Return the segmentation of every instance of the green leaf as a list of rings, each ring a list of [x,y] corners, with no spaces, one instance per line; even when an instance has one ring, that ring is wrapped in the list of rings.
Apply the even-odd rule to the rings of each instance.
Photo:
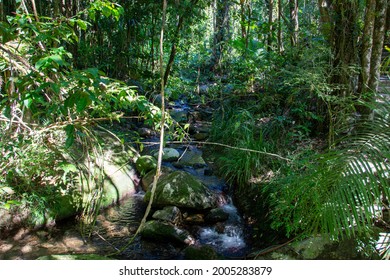
[[[91,100],[88,94],[82,93],[84,94],[80,94],[80,96],[76,102],[76,109],[79,113],[83,111],[91,102]]]
[[[74,125],[67,125],[65,128],[66,133],[67,137],[65,144],[66,149],[67,148],[71,147],[74,142],[74,133],[75,129]]]

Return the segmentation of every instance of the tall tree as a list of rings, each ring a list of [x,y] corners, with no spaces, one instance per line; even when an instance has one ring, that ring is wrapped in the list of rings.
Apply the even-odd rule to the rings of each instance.
[[[361,70],[359,83],[359,87],[358,92],[363,93],[368,90],[368,83],[370,76],[370,70],[371,58],[373,42],[373,35],[375,19],[376,0],[366,0],[365,16],[363,34],[362,38],[361,55]]]
[[[178,20],[171,45],[171,49],[169,59],[165,70],[164,77],[164,83],[166,86],[168,79],[169,75],[173,65],[177,50],[177,45],[180,39],[180,35],[184,25],[184,23],[188,16],[191,15],[191,10],[193,10],[196,6],[199,1],[200,0],[192,0],[188,2],[184,2],[184,7],[180,8],[181,12],[178,17]]]
[[[298,34],[299,28],[298,9],[299,9],[298,4],[298,0],[289,0],[290,16],[290,30],[291,46],[297,46],[298,44]]]
[[[378,86],[379,82],[381,60],[383,47],[385,30],[386,22],[386,12],[388,1],[386,0],[376,0],[375,17],[375,21],[373,33],[372,46],[372,50],[370,66],[370,77],[368,81],[368,85],[369,89],[373,91],[377,91]]]
[[[269,33],[267,39],[267,47],[268,51],[271,51],[273,43],[273,22],[274,24],[273,16],[274,4],[274,0],[268,0],[268,19]]]
[[[214,29],[213,52],[213,66],[214,70],[221,70],[221,62],[222,58],[225,48],[225,44],[228,40],[229,18],[229,12],[231,4],[230,0],[214,0],[214,12],[215,16],[214,21]]]

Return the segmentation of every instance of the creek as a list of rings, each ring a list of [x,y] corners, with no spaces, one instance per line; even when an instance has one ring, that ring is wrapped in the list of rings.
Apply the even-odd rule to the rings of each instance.
[[[92,253],[103,255],[109,254],[125,247],[123,252],[113,257],[120,259],[186,259],[184,249],[188,246],[174,243],[164,240],[153,241],[144,239],[139,236],[129,246],[128,243],[131,237],[136,231],[145,212],[146,204],[143,199],[145,194],[140,186],[138,192],[125,199],[119,204],[101,211],[97,218],[96,224],[90,238],[83,237],[80,233],[79,223],[73,218],[58,222],[54,227],[41,229],[36,231],[21,230],[11,237],[0,242],[0,259],[35,259],[42,256],[56,254],[88,254]],[[229,186],[221,179],[214,175],[212,168],[205,160],[202,164],[185,165],[179,166],[171,162],[163,162],[163,165],[173,170],[181,170],[189,173],[199,180],[219,197],[219,206],[228,216],[228,220],[212,224],[208,223],[187,225],[186,228],[194,238],[194,247],[211,247],[220,257],[237,259],[244,258],[249,249],[247,237],[248,228],[236,207],[229,192]],[[191,145],[181,145],[177,144],[172,146],[184,157],[194,157],[203,159],[202,147]],[[170,107],[171,111],[180,117],[191,113],[192,108],[181,101]],[[205,134],[199,122],[192,121],[194,128],[192,134]],[[158,138],[148,138],[144,141],[156,141]],[[157,145],[147,147],[150,149],[156,149]],[[192,116],[198,114],[197,110],[192,112]]]

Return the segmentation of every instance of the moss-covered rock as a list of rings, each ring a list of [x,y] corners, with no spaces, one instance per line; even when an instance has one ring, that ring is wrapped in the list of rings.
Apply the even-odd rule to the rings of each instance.
[[[194,244],[195,240],[188,231],[178,228],[178,227],[166,222],[155,220],[150,221],[146,222],[141,232],[141,236],[148,239],[155,240],[160,242],[163,240],[168,240],[179,243],[189,245]]]
[[[222,255],[221,257],[211,246],[204,245],[206,246],[188,246],[188,247],[184,249],[184,253],[185,259],[190,260],[215,260],[222,259]]]
[[[146,192],[148,191],[152,183],[153,183],[154,177],[156,173],[156,169],[153,169],[147,173],[142,177],[141,182],[142,189]],[[164,176],[174,171],[170,168],[165,166],[161,166],[160,177],[159,176],[160,181]]]
[[[145,156],[140,156],[137,160],[135,164],[136,164],[136,169],[139,173],[143,175],[157,167],[157,161],[153,156],[147,155],[143,155]]]
[[[210,222],[213,223],[218,222],[222,222],[226,221],[229,217],[229,216],[230,215],[221,208],[214,208],[207,214],[205,218],[206,222]]]
[[[167,175],[158,182],[155,195],[153,202],[153,206],[157,207],[172,206],[201,210],[213,208],[216,206],[216,199],[214,194],[204,185],[198,180],[187,172],[180,171],[176,171]],[[144,199],[147,203],[150,199],[151,191],[148,191],[145,195]]]
[[[182,215],[180,209],[175,206],[169,206],[165,207],[161,210],[157,210],[153,215],[152,217],[155,219],[169,222],[175,224],[180,224],[182,220]]]
[[[180,155],[179,151],[173,148],[163,148],[162,160],[167,162],[171,162],[175,161],[179,159]],[[154,157],[157,158],[158,158],[158,151],[155,151],[153,154]]]

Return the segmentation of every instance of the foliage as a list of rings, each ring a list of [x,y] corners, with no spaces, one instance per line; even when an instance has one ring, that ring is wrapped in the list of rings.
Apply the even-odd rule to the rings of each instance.
[[[302,162],[297,162],[301,175],[296,172],[282,179],[278,179],[267,187],[272,193],[271,198],[274,205],[272,213],[275,228],[284,228],[289,236],[303,233],[308,234],[319,232],[327,233],[335,238],[369,234],[374,222],[382,219],[381,210],[389,208],[388,201],[390,195],[389,180],[388,176],[390,167],[386,161],[390,157],[389,144],[390,134],[389,119],[390,106],[386,103],[376,110],[376,116],[374,120],[361,122],[354,133],[340,140],[336,148],[307,159]]]
[[[211,139],[231,146],[238,147],[267,152],[271,152],[280,154],[283,149],[278,146],[277,139],[271,137],[272,129],[258,122],[252,112],[242,108],[228,108],[221,114],[216,114],[213,121],[213,128],[211,134]],[[225,149],[218,158],[216,162],[221,173],[227,181],[233,184],[237,184],[239,189],[243,188],[252,180],[271,169],[278,168],[281,163],[264,155],[237,150]],[[279,129],[277,123],[267,124],[275,129]]]

